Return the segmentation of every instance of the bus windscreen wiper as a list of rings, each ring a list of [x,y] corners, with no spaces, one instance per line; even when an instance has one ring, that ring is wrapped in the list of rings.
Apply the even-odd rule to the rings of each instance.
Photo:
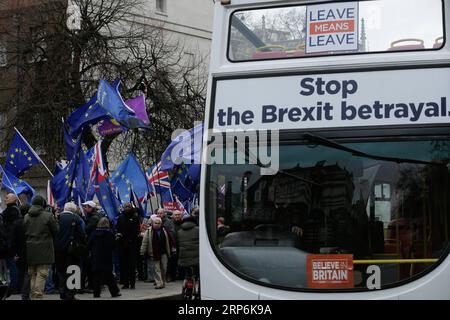
[[[232,19],[232,26],[234,27],[249,41],[257,48],[263,47],[267,45],[253,32],[239,19],[235,16],[233,14]]]
[[[309,141],[325,146],[350,153],[355,156],[363,157],[372,159],[377,160],[393,162],[400,164],[401,163],[409,163],[427,165],[433,165],[446,166],[445,164],[434,162],[418,160],[414,159],[402,158],[390,157],[374,155],[365,153],[345,146],[325,138],[309,133],[303,134],[303,138]]]

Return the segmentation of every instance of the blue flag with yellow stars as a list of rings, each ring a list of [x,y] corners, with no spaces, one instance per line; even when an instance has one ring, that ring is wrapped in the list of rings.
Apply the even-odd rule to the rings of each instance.
[[[71,137],[76,139],[90,124],[95,124],[104,119],[109,118],[105,109],[102,108],[97,102],[97,94],[95,94],[88,102],[74,111],[67,119],[67,123],[69,127],[69,133]]]
[[[73,158],[72,161],[68,165],[52,178],[51,183],[51,190],[53,194],[55,200],[59,208],[63,208],[65,203],[67,202],[71,193],[72,187],[75,176],[76,162]]]
[[[31,201],[35,194],[35,190],[27,183],[23,180],[18,178],[11,173],[4,169],[3,169],[0,164],[0,173],[2,176],[2,184],[6,189],[9,192],[13,193],[17,195],[26,194],[28,197],[28,202],[32,202]]]
[[[78,200],[78,196],[82,202],[88,201],[93,199],[95,192],[94,185],[90,181],[90,167],[85,153],[81,148],[76,158],[77,162],[74,177],[74,184],[72,192],[74,200]]]
[[[35,152],[17,131],[13,140],[9,151],[6,158],[6,162],[5,169],[16,177],[20,177],[24,172],[32,167],[32,166],[40,163],[39,159]]]
[[[185,201],[188,200],[193,197],[193,194],[182,184],[180,180],[179,180],[174,184],[171,186],[172,194],[176,195],[181,201]]]
[[[106,178],[100,182],[97,188],[96,193],[98,199],[103,209],[106,213],[110,221],[115,221],[117,216],[119,215],[119,204],[117,199],[114,194],[114,189],[110,182],[108,178]]]
[[[123,126],[130,129],[140,128],[149,129],[150,127],[149,125],[145,124],[143,120],[139,119],[133,109],[126,105],[119,91],[120,86],[121,82],[119,78],[115,80],[112,85],[106,81],[102,79],[100,82],[97,95],[98,97],[97,103],[102,106],[105,111],[114,119]]]
[[[131,201],[130,196],[132,189],[140,201],[149,193],[150,188],[147,180],[145,175],[135,157],[131,153],[119,166],[115,171],[112,177],[111,181],[117,189],[120,196],[120,198],[123,203]]]
[[[172,170],[174,166],[179,165],[183,163],[187,165],[192,164],[200,164],[202,146],[203,130],[203,122],[188,131],[184,131],[173,139],[162,155],[161,160],[161,171],[168,171]]]
[[[73,137],[69,134],[69,130],[65,124],[63,123],[64,140],[66,147],[66,151],[67,159],[71,159],[78,153],[81,148],[81,134],[77,139],[71,138]]]

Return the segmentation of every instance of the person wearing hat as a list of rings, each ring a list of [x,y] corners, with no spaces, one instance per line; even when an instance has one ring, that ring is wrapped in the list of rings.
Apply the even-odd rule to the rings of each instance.
[[[90,200],[83,203],[82,202],[83,210],[83,211],[85,215],[86,223],[86,227],[85,231],[88,238],[90,237],[91,233],[95,230],[100,219],[100,215],[98,213],[96,204],[94,201]]]
[[[45,210],[47,206],[46,200],[42,196],[38,195],[32,199],[32,205],[24,219],[24,227],[26,242],[26,251],[28,268],[28,272],[31,278],[31,299],[42,299],[44,287],[50,265],[54,263],[55,259],[54,254],[54,240],[59,228],[53,214]]]
[[[82,203],[83,211],[85,215],[85,228],[86,238],[88,242],[96,228],[99,221],[101,217],[97,210],[97,206],[94,201],[90,200]],[[85,291],[86,278],[87,278],[88,286],[87,292],[93,291],[93,285],[92,270],[90,259],[84,256],[82,263],[83,267],[82,270],[82,292]]]

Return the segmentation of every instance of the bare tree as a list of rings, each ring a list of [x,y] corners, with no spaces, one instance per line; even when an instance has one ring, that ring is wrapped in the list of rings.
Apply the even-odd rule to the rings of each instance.
[[[110,149],[115,156],[133,150],[144,164],[150,164],[157,160],[164,148],[170,141],[170,133],[177,127],[190,128],[196,120],[202,120],[206,88],[206,75],[203,57],[189,59],[185,56],[182,43],[169,39],[162,26],[148,21],[135,13],[141,11],[144,4],[142,0],[71,0],[80,8],[81,30],[70,30],[67,25],[67,0],[34,0],[32,6],[3,13],[2,19],[7,17],[6,23],[0,25],[0,38],[7,38],[8,62],[4,72],[0,74],[0,87],[10,81],[16,85],[10,96],[0,96],[0,112],[6,113],[8,120],[2,129],[11,134],[7,140],[12,136],[12,127],[16,126],[29,138],[29,142],[44,154],[49,161],[64,158],[64,147],[60,118],[65,118],[74,110],[83,104],[95,93],[100,79],[113,80],[118,77],[122,80],[122,94],[125,99],[135,96],[141,91],[146,94],[148,111],[152,125],[152,131],[131,131],[121,135]],[[92,147],[98,137],[94,130],[89,130],[82,137],[87,148]],[[105,152],[117,136],[106,137],[104,147]]]

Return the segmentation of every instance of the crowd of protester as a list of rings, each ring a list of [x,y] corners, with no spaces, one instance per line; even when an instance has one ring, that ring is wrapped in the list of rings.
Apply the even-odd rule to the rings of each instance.
[[[112,298],[121,296],[121,290],[135,290],[137,280],[149,283],[149,288],[164,289],[167,282],[183,279],[185,270],[193,268],[198,272],[199,258],[199,249],[198,208],[194,208],[189,215],[185,216],[179,211],[169,212],[159,207],[154,213],[142,214],[130,203],[124,204],[117,218],[111,221],[96,202],[90,201],[83,203],[81,209],[73,202],[66,203],[62,209],[50,207],[44,198],[38,195],[33,198],[31,205],[19,205],[17,196],[9,193],[5,199],[6,207],[0,216],[0,284],[8,283],[8,294],[20,294],[23,300],[42,299],[44,294],[58,292],[62,300],[75,300],[77,294],[92,293],[95,298],[100,297],[102,288],[107,287]],[[72,266],[78,266],[81,271],[81,288],[74,289],[67,287],[67,279],[71,274],[67,269]]]

